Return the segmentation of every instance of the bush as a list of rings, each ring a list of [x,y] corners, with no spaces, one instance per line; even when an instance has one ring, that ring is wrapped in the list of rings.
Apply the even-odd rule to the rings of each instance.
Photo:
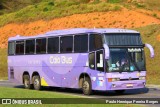
[[[53,6],[54,6],[54,2],[49,2],[48,5]]]
[[[43,12],[47,12],[48,10],[48,8],[46,6],[43,10]]]

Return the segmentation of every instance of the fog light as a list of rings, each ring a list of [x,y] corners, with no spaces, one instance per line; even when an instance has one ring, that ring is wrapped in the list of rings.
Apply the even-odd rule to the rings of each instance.
[[[111,84],[113,85],[111,86],[115,88],[117,86],[115,84]]]
[[[140,75],[139,80],[145,80],[145,76],[141,76]]]

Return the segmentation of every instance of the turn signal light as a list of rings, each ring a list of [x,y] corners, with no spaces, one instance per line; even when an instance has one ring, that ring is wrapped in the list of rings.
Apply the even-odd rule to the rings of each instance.
[[[108,78],[108,82],[120,81],[120,78]]]

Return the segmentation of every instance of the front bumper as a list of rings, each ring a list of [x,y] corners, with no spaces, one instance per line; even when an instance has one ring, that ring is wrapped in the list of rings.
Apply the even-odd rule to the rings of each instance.
[[[144,80],[134,80],[130,81],[123,81],[109,82],[107,84],[107,89],[105,90],[122,90],[133,89],[144,88],[146,84],[146,81]]]

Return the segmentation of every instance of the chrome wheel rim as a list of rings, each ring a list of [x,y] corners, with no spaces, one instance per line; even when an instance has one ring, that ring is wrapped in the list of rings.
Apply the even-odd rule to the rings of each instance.
[[[39,81],[40,80],[36,79],[34,81],[34,86],[37,87],[39,86]]]
[[[83,84],[83,88],[84,92],[88,92],[89,90],[89,84],[86,80]]]

